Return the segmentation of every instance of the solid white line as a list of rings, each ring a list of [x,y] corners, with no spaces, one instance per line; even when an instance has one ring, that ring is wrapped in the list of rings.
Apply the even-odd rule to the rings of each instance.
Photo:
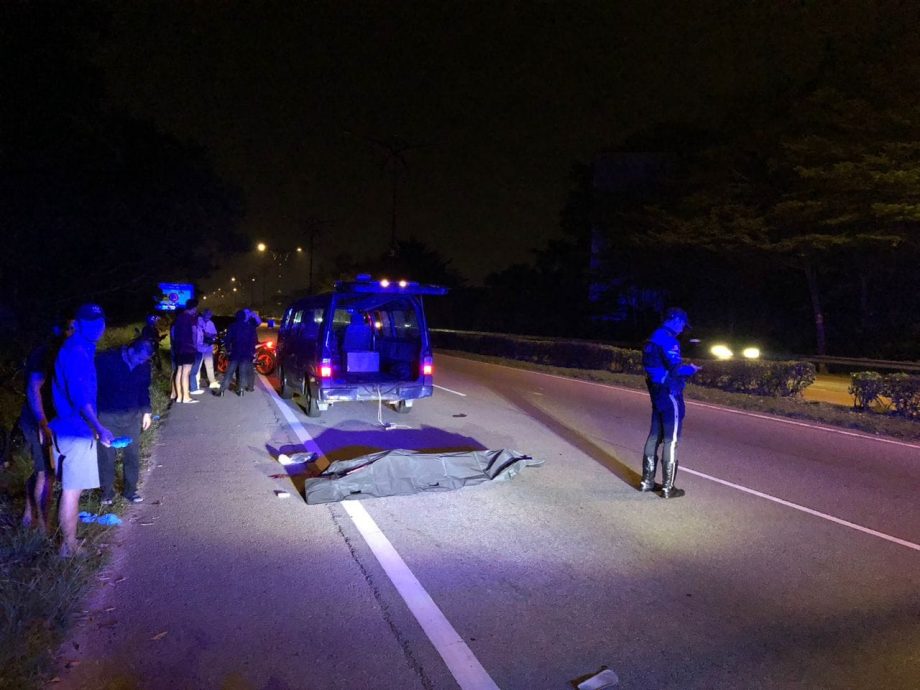
[[[761,492],[697,471],[683,467],[679,470],[735,489],[800,511],[829,521],[906,547],[920,552],[920,545],[874,530],[862,526],[777,497]]]
[[[434,384],[434,387],[441,390],[463,397],[467,397],[468,396],[464,393],[447,388],[436,384]]]
[[[341,504],[431,642],[446,664],[459,686],[465,690],[498,690],[498,687],[448,620],[359,501],[345,501]],[[307,450],[322,455],[317,445],[290,407],[280,398],[266,377],[260,376],[263,385],[295,434]]]
[[[342,501],[342,506],[348,514],[427,636],[443,659],[451,673],[461,688],[478,689],[498,689],[498,687],[414,575],[398,553],[358,500]]]
[[[897,440],[808,423],[787,418],[757,413],[685,399],[685,405],[690,406],[696,406],[790,425],[813,429],[835,434],[854,437],[909,448],[920,449],[920,444],[916,444]],[[494,366],[509,369],[514,371],[540,375],[564,381],[618,390],[642,396],[647,396],[648,392],[616,385],[590,381],[495,363],[467,359],[464,361],[473,361],[489,366]],[[451,357],[451,355],[441,354],[440,357]],[[457,359],[465,359],[461,357],[453,357]]]

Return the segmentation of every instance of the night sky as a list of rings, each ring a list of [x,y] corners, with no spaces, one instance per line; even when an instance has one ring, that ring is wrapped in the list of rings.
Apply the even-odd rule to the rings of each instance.
[[[420,238],[453,261],[453,266],[474,283],[516,261],[527,261],[531,252],[557,233],[572,166],[656,123],[679,119],[709,123],[730,116],[734,103],[752,98],[769,80],[811,68],[819,48],[791,2],[787,14],[767,8],[776,4],[729,2],[696,3],[571,3],[282,3],[273,5],[230,3],[113,3],[111,28],[99,52],[111,103],[150,120],[167,131],[207,146],[220,173],[243,190],[248,208],[243,232],[276,248],[302,244],[304,219],[327,220],[316,250],[318,263],[344,251],[359,257],[383,252],[389,244],[391,180],[385,169],[387,143],[406,148],[398,202],[397,236]],[[785,28],[803,22],[780,48],[772,44],[770,18]]]

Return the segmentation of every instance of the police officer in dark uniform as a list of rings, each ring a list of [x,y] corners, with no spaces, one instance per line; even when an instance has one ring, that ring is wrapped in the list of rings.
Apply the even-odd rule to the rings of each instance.
[[[676,498],[684,495],[684,491],[675,487],[675,480],[678,467],[676,449],[685,412],[683,390],[687,379],[700,369],[697,365],[682,363],[678,338],[681,332],[689,326],[687,313],[682,309],[673,307],[666,310],[662,325],[647,339],[643,349],[643,366],[646,372],[646,381],[652,404],[651,427],[644,449],[640,490],[644,492],[660,489],[662,498]],[[662,445],[662,468],[663,482],[660,487],[655,484],[657,465],[657,448]]]

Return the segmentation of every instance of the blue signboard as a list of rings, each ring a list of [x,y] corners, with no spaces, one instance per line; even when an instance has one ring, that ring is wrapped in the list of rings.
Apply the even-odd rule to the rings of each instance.
[[[174,311],[183,309],[188,301],[194,297],[195,292],[193,284],[171,283],[160,283],[159,287],[161,291],[161,295],[156,308],[160,311]]]

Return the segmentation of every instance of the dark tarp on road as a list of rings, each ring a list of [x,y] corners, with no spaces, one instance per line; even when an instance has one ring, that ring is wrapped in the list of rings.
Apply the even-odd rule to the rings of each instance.
[[[425,491],[445,491],[485,482],[509,480],[526,466],[539,466],[544,462],[510,449],[435,453],[420,453],[415,451],[398,449],[363,456],[350,460],[333,462],[320,476],[305,481],[305,495],[307,504],[335,502],[342,500],[413,494]]]

